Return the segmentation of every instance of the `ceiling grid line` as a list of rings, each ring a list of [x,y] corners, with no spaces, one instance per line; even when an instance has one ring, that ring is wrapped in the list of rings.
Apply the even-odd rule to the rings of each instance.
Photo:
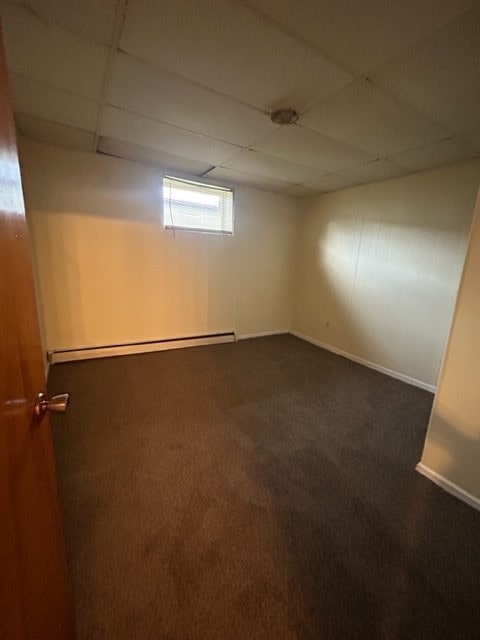
[[[443,31],[447,27],[453,23],[461,19],[467,14],[476,12],[473,3],[471,7],[453,16],[445,22],[432,29],[405,48],[398,51],[383,61],[376,67],[371,67],[365,75],[365,79],[370,79],[370,76],[373,76],[380,72],[398,59],[413,52],[426,40]]]
[[[221,138],[210,136],[191,129],[174,124],[165,120],[162,120],[145,115],[118,105],[110,103],[106,101],[103,107],[110,107],[113,109],[121,110],[123,112],[128,113],[146,120],[160,124],[164,124],[175,129],[214,141],[218,141],[233,146],[238,147],[240,151],[248,150],[249,146],[244,146],[230,142]]]
[[[475,3],[456,14],[451,16],[449,20],[438,25],[412,42],[405,48],[401,48],[389,57],[382,61],[382,64],[377,67],[369,68],[368,72],[359,73],[347,65],[345,65],[319,47],[280,20],[274,18],[257,7],[249,0],[239,0],[243,5],[248,7],[251,11],[261,17],[266,21],[288,35],[296,39],[304,45],[309,47],[327,61],[353,77],[354,81],[365,79],[370,75],[375,73],[388,65],[398,57],[407,54],[414,49],[427,38],[442,30],[447,26],[467,14],[475,12]]]
[[[69,27],[67,28],[62,21],[50,18],[43,14],[41,10],[32,5],[28,0],[19,2],[15,0],[3,0],[7,3],[22,10],[26,13],[38,20],[47,27],[54,26],[60,29],[83,39],[93,44],[100,45],[106,44],[101,40],[103,39],[93,37],[90,33]]]
[[[323,50],[307,39],[302,37],[299,33],[291,29],[286,25],[280,21],[273,18],[253,5],[247,0],[237,0],[246,7],[253,13],[259,17],[264,21],[288,36],[293,38],[303,45],[311,49],[314,54],[319,56],[325,61],[341,70],[346,74],[351,76],[353,81],[360,79],[360,75],[356,73],[350,68],[328,54]]]
[[[108,87],[110,82],[113,70],[114,58],[121,36],[122,29],[125,18],[128,0],[117,0],[115,15],[115,19],[112,32],[112,36],[108,54],[103,83],[100,96],[97,120],[94,135],[94,150],[98,151],[99,132],[103,115],[103,111],[105,106]]]
[[[99,0],[73,4],[68,0],[0,0],[15,111],[20,132],[44,141],[167,167],[174,171],[245,183],[296,194],[340,189],[477,157],[480,153],[480,130],[475,115],[480,109],[479,44],[474,35],[480,26],[480,11],[475,0],[423,0],[406,0],[393,6],[386,0],[366,0],[362,8],[353,0],[342,3],[319,3],[315,0],[297,0],[293,11],[290,0],[203,0],[201,5],[193,0]],[[295,108],[301,116],[297,124],[282,126],[270,122],[270,110],[281,107]]]
[[[133,60],[146,67],[156,71],[161,71],[175,78],[180,79],[185,82],[209,92],[210,93],[237,103],[264,115],[268,115],[268,111],[260,108],[251,103],[243,101],[238,98],[217,90],[210,86],[191,79],[180,73],[169,69],[158,64],[155,64],[136,55],[118,46],[117,51],[127,56]]]

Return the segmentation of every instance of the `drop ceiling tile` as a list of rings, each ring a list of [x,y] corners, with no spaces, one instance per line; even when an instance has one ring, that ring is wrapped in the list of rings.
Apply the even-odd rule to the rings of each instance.
[[[299,164],[288,160],[252,150],[247,150],[230,159],[226,164],[228,168],[234,169],[240,171],[290,183],[303,183],[311,178],[313,180],[324,174],[317,169]]]
[[[251,105],[267,111],[276,106],[289,105],[300,111],[312,102],[332,95],[351,80],[351,76],[329,63],[313,50],[270,24],[240,2],[220,0],[204,0],[198,3],[187,0],[129,0],[120,45],[122,50]]]
[[[84,39],[74,34],[69,33],[52,23],[48,24],[23,9],[1,2],[0,9],[2,15],[7,65],[10,71],[88,97],[96,99],[100,98],[108,51],[107,47]]]
[[[321,135],[320,134],[297,125],[288,125],[281,127],[260,142],[253,146],[254,149],[275,156],[279,157],[321,170],[325,174],[330,173],[375,159],[376,156],[365,151],[353,148],[343,143]]]
[[[289,195],[295,197],[307,197],[313,195],[318,192],[318,190],[300,185],[291,185],[286,188],[281,190],[281,194]]]
[[[398,2],[390,2],[383,0],[367,0],[360,2],[344,2],[309,0],[295,0],[294,11],[291,0],[249,0],[249,4],[257,8],[316,46],[335,60],[358,74],[362,74],[382,64],[393,55],[410,47],[429,32],[435,30],[474,5],[476,0],[413,0],[402,0]]]
[[[15,73],[10,73],[9,77],[12,93],[14,111],[40,117],[47,120],[89,131],[95,131],[99,106],[97,101],[30,79]]]
[[[56,24],[70,31],[104,44],[110,44],[114,25],[117,0],[85,0],[74,2],[70,0],[12,0],[10,4],[22,5],[32,13],[36,15],[44,22],[48,24]]]
[[[373,80],[403,100],[407,101],[432,118],[450,127],[453,132],[459,133],[478,128],[480,105],[480,7],[453,22],[421,43],[406,54],[399,57],[371,76]]]
[[[119,109],[115,107],[106,107],[103,113],[99,133],[103,136],[154,149],[170,154],[195,160],[212,165],[220,164],[238,152],[240,148],[215,139],[199,135],[174,126],[139,116]]]
[[[288,184],[284,181],[276,180],[258,175],[219,166],[214,168],[205,175],[204,177],[210,180],[218,180],[220,185],[223,182],[245,185],[271,191],[278,191],[284,188]]]
[[[136,61],[126,54],[118,53],[115,58],[112,78],[107,93],[108,103],[142,115],[238,145],[247,146],[277,128],[267,115],[257,110],[193,83],[167,71]]]
[[[161,167],[167,170],[176,171],[191,175],[201,175],[210,169],[211,165],[166,153],[154,149],[133,144],[119,140],[104,137],[100,137],[98,141],[97,150],[102,153],[125,159],[156,166]]]
[[[372,82],[364,80],[350,85],[334,98],[312,109],[302,116],[300,124],[336,139],[368,151],[378,156],[385,156],[410,149],[446,137],[452,133],[449,129],[434,122],[407,105],[403,104],[377,87]]]
[[[476,153],[474,149],[455,136],[448,138],[428,146],[395,155],[391,159],[394,163],[414,171],[424,170],[454,163],[474,157]]]
[[[360,183],[345,177],[333,174],[329,174],[329,175],[305,182],[304,186],[314,189],[321,192],[329,192],[358,186]]]
[[[341,172],[342,176],[361,183],[369,183],[381,180],[385,180],[391,178],[399,176],[406,173],[406,170],[384,159],[376,159],[378,160],[361,165],[349,168],[348,170]]]
[[[24,136],[59,146],[63,147],[88,151],[93,151],[95,137],[94,133],[76,128],[53,122],[35,116],[18,113],[15,116],[16,123],[20,133]]]

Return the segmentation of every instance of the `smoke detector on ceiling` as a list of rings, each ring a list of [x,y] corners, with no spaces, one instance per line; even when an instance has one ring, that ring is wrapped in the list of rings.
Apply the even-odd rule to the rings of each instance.
[[[275,123],[280,125],[284,125],[293,124],[297,122],[299,115],[297,111],[292,108],[281,108],[270,111],[270,115],[271,121]]]

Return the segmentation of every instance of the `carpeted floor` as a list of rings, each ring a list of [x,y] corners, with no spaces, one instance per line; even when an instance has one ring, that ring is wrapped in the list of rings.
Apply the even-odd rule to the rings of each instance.
[[[69,560],[75,596],[79,640],[340,640],[361,639],[478,640],[480,633],[480,513],[453,499],[413,470],[420,457],[433,396],[289,336],[277,336],[238,343],[60,365],[50,371],[50,392],[70,391],[71,403],[68,415],[56,418],[54,429]]]

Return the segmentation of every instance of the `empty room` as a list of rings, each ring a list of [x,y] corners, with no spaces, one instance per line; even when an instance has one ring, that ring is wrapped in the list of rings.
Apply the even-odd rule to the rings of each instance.
[[[480,634],[480,3],[473,0],[0,0],[0,345],[0,638],[12,640],[479,640]]]

